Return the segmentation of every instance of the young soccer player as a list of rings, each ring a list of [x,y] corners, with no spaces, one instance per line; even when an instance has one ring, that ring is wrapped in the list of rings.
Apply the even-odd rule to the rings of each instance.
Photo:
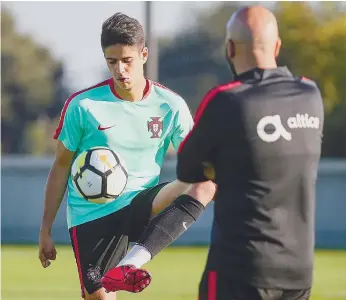
[[[77,265],[82,293],[82,297],[88,300],[115,300],[115,293],[106,293],[101,283],[102,276],[109,270],[117,266],[127,252],[129,241],[137,241],[151,220],[155,225],[156,231],[162,239],[149,246],[150,250],[162,249],[160,244],[172,241],[187,229],[198,217],[214,196],[215,187],[212,181],[191,185],[177,181],[158,185],[161,167],[170,142],[177,148],[193,126],[192,117],[184,100],[178,95],[163,86],[144,77],[143,67],[148,57],[148,50],[145,46],[144,30],[138,21],[118,12],[103,23],[101,38],[102,49],[112,78],[74,94],[67,100],[63,108],[60,121],[54,137],[57,141],[56,156],[48,177],[45,194],[44,209],[40,233],[39,257],[43,267],[48,267],[51,261],[56,259],[56,252],[51,234],[52,226],[67,186],[68,191],[67,206],[67,217],[69,230]],[[128,183],[125,190],[115,201],[105,204],[93,204],[82,198],[74,188],[70,175],[70,168],[75,157],[85,150],[96,146],[104,146],[113,149],[125,160],[128,170]],[[145,247],[137,244],[132,250],[136,254],[123,270],[126,278],[137,278],[136,283],[124,281],[124,289],[135,292],[141,290],[151,282],[149,273],[139,274],[135,268],[137,259],[141,265],[151,259],[151,252]]]

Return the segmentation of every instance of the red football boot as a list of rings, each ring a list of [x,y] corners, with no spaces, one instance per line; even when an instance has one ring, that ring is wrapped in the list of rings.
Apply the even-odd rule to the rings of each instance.
[[[132,265],[126,265],[113,268],[106,272],[102,278],[102,285],[107,292],[124,291],[135,293],[141,292],[143,290],[150,284],[151,280],[151,276],[149,272],[143,269],[138,269]]]

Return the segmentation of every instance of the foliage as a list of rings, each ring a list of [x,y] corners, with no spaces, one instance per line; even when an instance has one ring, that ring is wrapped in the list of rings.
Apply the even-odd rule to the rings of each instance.
[[[30,36],[17,32],[13,18],[7,10],[3,8],[1,15],[2,40],[1,55],[1,78],[2,76],[1,88],[2,102],[1,100],[2,150],[5,153],[15,153],[30,152],[31,147],[35,145],[35,135],[33,140],[27,139],[27,129],[36,122],[37,118],[42,115],[56,116],[57,111],[52,105],[57,102],[61,103],[61,96],[65,96],[66,92],[62,86],[63,68],[61,62],[55,60],[50,53],[48,49],[40,46]]]

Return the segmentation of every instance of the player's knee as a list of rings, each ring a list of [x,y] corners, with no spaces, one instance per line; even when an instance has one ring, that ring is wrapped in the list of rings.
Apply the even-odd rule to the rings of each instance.
[[[211,181],[206,181],[208,182],[196,183],[191,185],[186,194],[187,194],[194,198],[198,201],[205,206],[212,200],[215,194],[216,190],[216,185]]]

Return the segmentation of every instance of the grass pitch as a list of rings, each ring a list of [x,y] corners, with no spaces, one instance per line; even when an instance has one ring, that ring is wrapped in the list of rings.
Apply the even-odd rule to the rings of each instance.
[[[81,299],[77,271],[72,251],[70,246],[57,246],[58,255],[56,261],[47,269],[42,268],[38,259],[37,247],[31,246],[2,246],[2,282],[1,295],[3,300],[32,300],[36,299],[53,300],[74,300]],[[167,249],[146,265],[153,276],[152,284],[140,294],[131,294],[123,292],[118,293],[117,300],[196,300],[198,283],[206,260],[207,248],[199,248],[187,247],[173,248]],[[346,300],[346,251],[317,251],[315,262],[315,280],[311,300]]]

